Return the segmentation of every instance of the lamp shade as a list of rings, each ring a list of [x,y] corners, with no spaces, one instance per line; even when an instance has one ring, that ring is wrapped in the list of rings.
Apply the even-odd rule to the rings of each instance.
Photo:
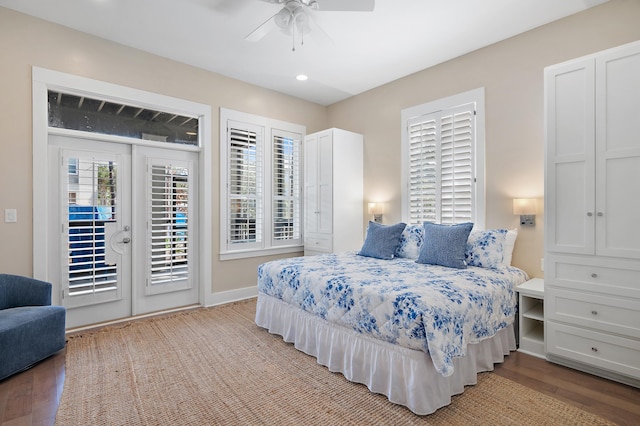
[[[517,198],[513,200],[513,215],[536,215],[536,200],[531,198]]]
[[[369,204],[368,202],[368,213],[371,214],[378,215],[383,214],[383,203],[370,202]]]

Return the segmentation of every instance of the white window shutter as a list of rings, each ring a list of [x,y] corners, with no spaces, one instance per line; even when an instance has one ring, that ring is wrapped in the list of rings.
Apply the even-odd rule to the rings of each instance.
[[[423,115],[408,120],[409,166],[408,188],[409,198],[409,222],[418,224],[427,221],[448,224],[474,221],[474,172],[475,114],[474,104],[466,104],[460,106]]]
[[[302,135],[274,129],[272,139],[272,233],[272,246],[283,245],[302,244],[301,231],[301,153]]]
[[[229,122],[228,131],[228,220],[228,248],[237,249],[239,245],[246,249],[253,248],[260,248],[263,240],[262,224],[263,220],[263,128],[243,123]]]
[[[176,284],[188,282],[190,276],[191,212],[190,201],[192,197],[190,166],[184,162],[170,161],[161,159],[147,158],[147,204],[146,208],[147,222],[149,230],[149,264],[147,270],[147,280],[148,292],[155,293],[161,288],[167,290],[173,290]]]
[[[437,152],[438,148],[437,139],[437,120],[432,117],[421,117],[409,123],[409,142],[410,146],[409,159],[409,205],[410,223],[421,223],[425,221],[437,222],[438,198],[437,193],[438,181]]]

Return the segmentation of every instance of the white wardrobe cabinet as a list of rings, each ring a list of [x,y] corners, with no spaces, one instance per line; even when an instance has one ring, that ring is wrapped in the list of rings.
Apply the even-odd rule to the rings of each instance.
[[[549,360],[640,387],[640,226],[636,223],[640,217],[640,63],[640,41],[630,44],[546,68],[545,74],[546,156],[545,163],[545,317],[546,355]]]
[[[310,255],[360,249],[363,244],[363,135],[339,129],[333,128],[305,136],[304,145],[304,235],[305,255]]]

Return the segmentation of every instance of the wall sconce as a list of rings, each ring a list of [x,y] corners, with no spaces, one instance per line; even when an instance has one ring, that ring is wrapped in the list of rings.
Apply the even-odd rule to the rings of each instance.
[[[517,198],[513,200],[513,215],[520,215],[520,225],[531,226],[535,226],[536,200],[534,199]]]
[[[373,215],[375,224],[376,223],[382,223],[383,207],[383,203],[368,203],[368,213],[372,215]]]

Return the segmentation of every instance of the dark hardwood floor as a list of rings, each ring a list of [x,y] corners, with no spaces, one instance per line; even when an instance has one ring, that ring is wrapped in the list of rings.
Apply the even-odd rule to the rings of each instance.
[[[640,389],[628,386],[553,364],[541,359],[517,352],[512,352],[503,363],[496,366],[495,371],[499,375],[586,410],[597,414],[621,425],[640,425]],[[65,373],[65,355],[64,350],[31,368],[0,382],[0,426],[45,425],[53,425],[56,412],[62,392]]]

